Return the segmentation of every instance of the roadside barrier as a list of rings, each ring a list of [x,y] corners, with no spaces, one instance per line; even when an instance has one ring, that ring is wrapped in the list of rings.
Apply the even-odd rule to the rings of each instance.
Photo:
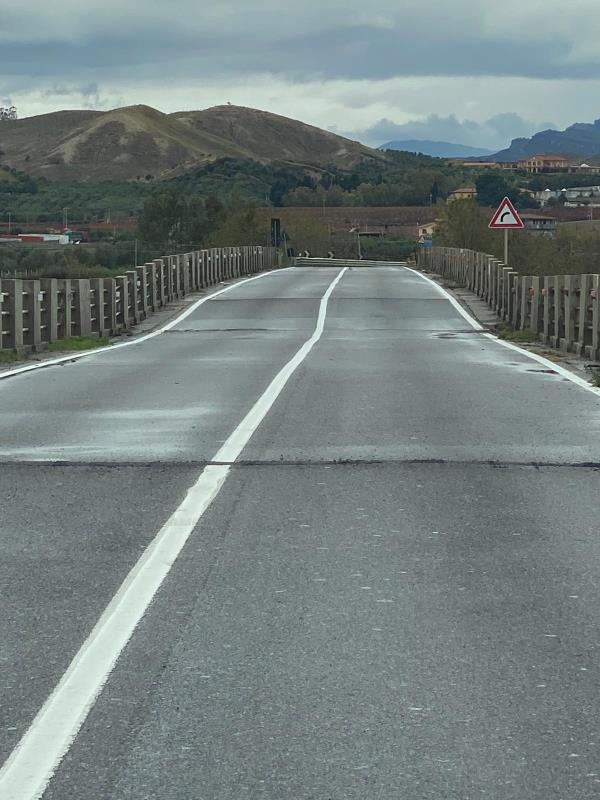
[[[294,266],[299,267],[305,266],[314,267],[342,267],[346,266],[367,267],[398,266],[406,266],[406,261],[399,262],[368,260],[328,258],[296,257],[294,260]]]
[[[600,360],[600,274],[590,274],[539,276],[523,276],[493,256],[465,249],[436,247],[419,249],[417,265],[419,269],[437,274],[477,294],[500,318],[510,323],[515,329],[532,330],[543,343],[566,352],[571,352],[594,361]]]
[[[49,342],[81,336],[114,336],[130,329],[151,314],[176,299],[223,281],[282,266],[281,254],[273,247],[248,246],[212,249],[162,257],[128,271],[124,275],[113,278],[79,279],[0,279],[0,350],[42,350]]]

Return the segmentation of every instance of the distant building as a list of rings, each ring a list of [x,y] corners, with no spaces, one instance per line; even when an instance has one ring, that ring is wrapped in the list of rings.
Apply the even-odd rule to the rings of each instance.
[[[534,198],[544,207],[552,200],[563,202],[568,207],[583,207],[600,205],[600,185],[596,186],[589,186],[565,188],[558,190],[545,189],[534,193]]]
[[[480,168],[493,169],[501,169],[501,163],[493,161],[465,161],[461,159],[448,159],[448,162],[455,166],[459,166],[465,168],[475,168],[482,169]]]
[[[448,202],[452,202],[456,200],[462,200],[475,199],[477,195],[476,187],[472,186],[465,187],[459,188],[450,193],[448,198]]]
[[[586,163],[580,164],[571,164],[568,170],[569,173],[574,174],[580,173],[581,174],[600,174],[600,166],[592,166]]]
[[[526,212],[522,212],[520,216],[528,232],[549,236],[554,236],[557,228],[557,218],[550,215]]]
[[[66,245],[71,244],[71,240],[68,235],[62,234],[40,233],[21,233],[10,236],[0,235],[0,243],[13,242],[19,242],[29,244],[55,244]]]
[[[435,233],[438,226],[438,222],[436,221],[418,225],[418,238],[431,238]]]
[[[580,164],[572,162],[566,156],[550,155],[537,155],[515,162],[498,162],[498,167],[503,170],[510,171],[523,171],[533,174],[556,174],[560,173],[579,174],[600,174],[600,167],[596,166],[592,166],[584,162]]]
[[[562,155],[547,154],[541,155],[534,155],[517,162],[518,168],[534,174],[568,169],[571,165],[571,161]]]

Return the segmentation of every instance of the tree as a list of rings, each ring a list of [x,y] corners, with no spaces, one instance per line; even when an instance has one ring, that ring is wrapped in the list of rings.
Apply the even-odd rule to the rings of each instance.
[[[187,247],[192,244],[200,244],[207,234],[210,227],[211,222],[217,219],[217,206],[211,207],[212,218],[210,219],[204,204],[199,198],[188,196],[171,190],[152,195],[144,204],[138,223],[138,230],[141,239],[147,242],[160,244],[171,247]]]
[[[323,222],[309,214],[305,216],[294,215],[285,225],[285,231],[287,244],[295,249],[296,253],[307,249],[314,256],[325,257],[332,246],[331,239],[328,228]],[[342,255],[336,251],[336,255]]]
[[[479,176],[476,181],[477,199],[479,205],[487,207],[497,207],[507,195],[517,208],[521,208],[531,206],[531,201],[526,194],[520,192],[518,188],[509,183],[504,176],[495,171],[488,171]]]
[[[444,246],[470,249],[485,252],[493,252],[494,240],[492,233],[488,227],[488,221],[476,203],[472,200],[455,200],[445,206],[436,236],[436,242]]]
[[[209,235],[209,244],[214,247],[261,245],[266,244],[268,234],[266,221],[259,222],[256,217],[256,210],[254,206],[233,210],[223,219],[218,227]]]

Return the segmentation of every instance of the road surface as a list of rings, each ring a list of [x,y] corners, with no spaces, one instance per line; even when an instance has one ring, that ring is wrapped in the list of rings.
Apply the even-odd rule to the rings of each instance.
[[[220,800],[475,800],[583,800],[600,797],[600,510],[600,397],[473,327],[441,291],[407,268],[288,269],[236,284],[208,301],[170,331],[142,343],[0,380],[0,586],[0,748],[2,800]]]

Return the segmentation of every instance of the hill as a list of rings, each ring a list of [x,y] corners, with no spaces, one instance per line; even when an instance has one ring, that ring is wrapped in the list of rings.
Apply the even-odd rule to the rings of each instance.
[[[464,158],[489,156],[494,151],[487,149],[442,141],[426,140],[404,140],[400,141],[391,141],[379,147],[380,150],[388,150],[403,151],[422,154],[440,158]]]
[[[491,160],[502,161],[516,161],[532,155],[547,153],[556,153],[569,156],[590,157],[600,153],[600,118],[591,123],[576,123],[561,131],[549,129],[535,134],[529,138],[518,138],[513,140],[510,147],[491,156]]]
[[[315,127],[268,112],[227,105],[204,110],[166,114],[147,106],[139,105],[105,112],[91,111],[65,111],[21,119],[0,121],[0,160],[5,164],[34,176],[58,180],[144,180],[172,177],[222,158],[252,159],[264,163],[276,161],[299,166],[349,168],[363,161],[384,162],[386,156],[378,151]]]

